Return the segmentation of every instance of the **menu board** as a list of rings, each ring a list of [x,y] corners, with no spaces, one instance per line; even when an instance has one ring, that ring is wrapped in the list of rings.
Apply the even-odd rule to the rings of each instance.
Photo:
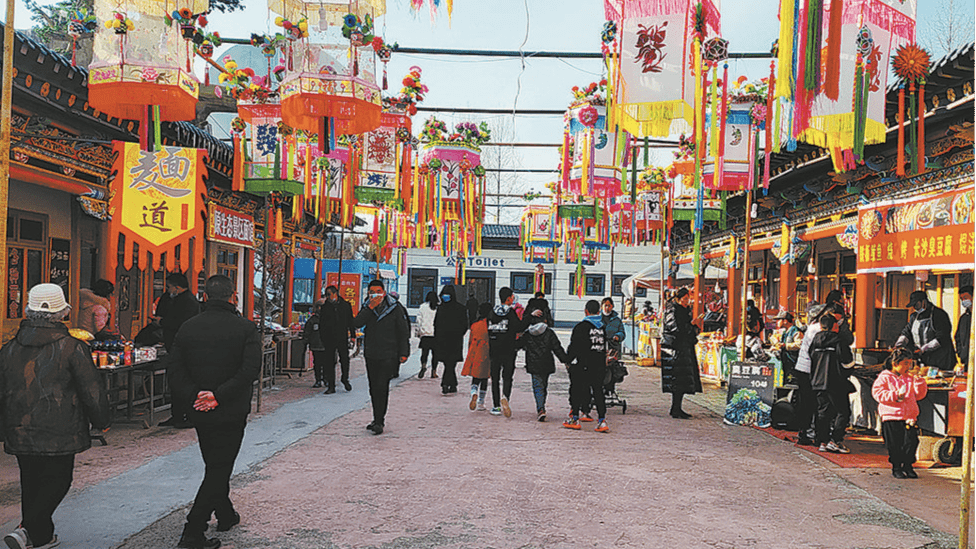
[[[70,240],[55,238],[50,238],[50,262],[49,279],[50,283],[59,285],[64,292],[65,296],[69,296],[70,278]]]
[[[751,425],[761,428],[765,428],[771,426],[771,411],[775,398],[774,365],[767,362],[745,361],[737,361],[731,363],[728,385],[727,401],[724,420],[728,424]]]

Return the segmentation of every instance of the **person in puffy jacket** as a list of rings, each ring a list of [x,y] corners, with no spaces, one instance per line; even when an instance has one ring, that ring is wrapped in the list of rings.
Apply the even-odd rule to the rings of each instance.
[[[553,355],[565,364],[569,362],[569,358],[564,351],[558,338],[549,327],[545,316],[532,316],[533,305],[529,304],[527,311],[531,323],[526,331],[517,339],[517,347],[525,350],[525,368],[531,377],[537,412],[537,420],[541,422],[545,421],[547,416],[545,407],[547,398],[549,376],[555,372],[555,364]]]
[[[843,443],[846,429],[849,425],[851,413],[849,395],[854,389],[848,378],[848,372],[842,365],[851,363],[854,359],[849,347],[840,332],[840,321],[832,314],[825,314],[820,320],[820,330],[811,342],[809,350],[811,363],[810,383],[817,399],[816,438],[821,452],[830,452],[846,454],[851,452]]]
[[[444,368],[441,384],[442,394],[447,395],[457,392],[457,364],[463,361],[463,349],[464,337],[469,327],[467,309],[457,299],[454,285],[445,285],[440,293],[441,304],[437,308],[434,324],[434,370],[437,363],[444,363]]]
[[[20,474],[22,520],[20,526],[3,539],[9,547],[53,547],[58,544],[52,517],[71,486],[75,454],[90,449],[90,429],[108,430],[110,418],[109,405],[103,382],[94,365],[87,345],[71,336],[62,321],[71,310],[59,285],[39,283],[30,290],[24,319],[15,337],[0,349],[0,412],[5,453],[16,456]]]
[[[569,366],[571,402],[572,409],[570,418],[563,422],[563,426],[570,429],[580,429],[580,412],[590,402],[591,396],[595,403],[599,419],[595,431],[608,433],[609,429],[606,419],[606,408],[603,390],[603,381],[606,373],[607,347],[603,324],[600,312],[600,304],[595,300],[589,300],[585,306],[585,318],[574,327],[567,353],[569,361],[575,362]]]
[[[78,299],[78,313],[76,327],[86,330],[97,338],[100,333],[107,329],[111,330],[110,320],[111,316],[111,305],[109,300],[114,291],[114,284],[107,280],[100,279],[93,284],[91,289],[80,289]]]
[[[469,410],[486,410],[485,401],[491,369],[489,350],[488,319],[492,311],[491,303],[482,303],[477,308],[474,320],[470,327],[469,344],[468,350],[462,370],[461,375],[471,377],[471,396],[469,406]]]
[[[667,306],[664,314],[661,343],[662,349],[662,392],[672,393],[672,402],[670,412],[671,418],[688,419],[693,417],[682,410],[683,395],[703,392],[695,347],[698,330],[692,323],[690,293],[687,288],[680,288]]]
[[[418,374],[418,378],[423,378],[426,372],[428,359],[432,353],[434,346],[434,322],[439,302],[437,295],[431,290],[427,295],[424,303],[420,305],[416,317],[415,335],[420,339],[419,346],[421,353],[421,367]],[[432,364],[431,379],[437,378],[437,362],[433,359]]]
[[[308,349],[312,355],[312,363],[315,381],[311,388],[321,388],[324,384],[324,366],[326,361],[325,348],[321,341],[319,333],[320,315],[319,317],[321,307],[325,300],[316,300],[316,302],[313,307],[312,314],[306,322],[303,328],[303,339]]]
[[[916,423],[919,413],[918,401],[926,397],[927,387],[924,378],[918,376],[918,368],[911,352],[905,349],[895,349],[885,365],[872,387],[872,395],[878,403],[878,410],[882,420],[882,432],[892,468],[892,474],[896,479],[919,478],[913,467],[919,442],[919,428]]]
[[[509,403],[515,366],[516,346],[516,336],[522,332],[527,324],[517,313],[513,306],[515,299],[514,293],[511,288],[504,287],[499,290],[500,304],[494,307],[488,320],[489,346],[491,361],[491,383],[493,403],[491,414],[511,417],[511,411]],[[532,313],[542,316],[539,310]]]

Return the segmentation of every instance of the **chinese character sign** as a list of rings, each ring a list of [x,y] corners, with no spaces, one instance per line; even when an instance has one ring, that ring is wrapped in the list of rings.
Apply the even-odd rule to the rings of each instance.
[[[115,167],[116,177],[112,184],[111,208],[114,212],[110,227],[110,245],[117,246],[119,233],[126,236],[125,269],[131,268],[133,243],[139,243],[140,266],[148,266],[146,254],[150,252],[157,261],[165,253],[167,271],[175,268],[176,247],[181,244],[188,244],[193,237],[197,237],[192,254],[188,254],[188,247],[183,247],[181,271],[191,267],[188,260],[191,256],[193,263],[202,267],[203,255],[203,181],[205,152],[195,149],[164,147],[158,151],[142,151],[136,143],[116,142],[115,149],[118,154]],[[109,258],[118,257],[115,249],[109,251]]]
[[[974,263],[974,188],[968,187],[928,197],[877,203],[859,209],[857,251],[859,274],[937,269],[973,269]]]

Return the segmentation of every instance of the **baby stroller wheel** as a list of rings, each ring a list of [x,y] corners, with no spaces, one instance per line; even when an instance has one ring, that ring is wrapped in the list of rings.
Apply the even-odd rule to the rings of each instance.
[[[627,409],[627,404],[626,400],[621,400],[621,413],[624,414],[626,413]]]

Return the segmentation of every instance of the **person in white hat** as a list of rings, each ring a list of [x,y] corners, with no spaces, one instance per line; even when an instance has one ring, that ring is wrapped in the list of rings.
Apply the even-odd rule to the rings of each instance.
[[[71,312],[61,287],[54,284],[38,284],[30,290],[24,319],[15,337],[0,349],[0,427],[6,452],[16,456],[20,470],[22,502],[22,520],[20,526],[3,538],[8,547],[43,549],[54,547],[60,543],[54,532],[52,516],[71,486],[75,454],[91,448],[90,429],[107,430],[110,420],[109,405],[104,385],[92,361],[90,350],[85,343],[72,337],[62,320]]]

